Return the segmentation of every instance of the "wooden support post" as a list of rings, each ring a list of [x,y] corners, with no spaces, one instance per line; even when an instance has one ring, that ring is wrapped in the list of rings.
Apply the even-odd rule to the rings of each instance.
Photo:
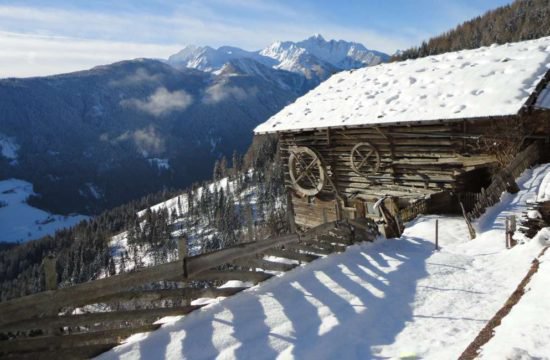
[[[188,245],[188,240],[185,234],[178,239],[178,258],[181,262],[183,270],[184,279],[187,279],[187,267]],[[184,305],[190,305],[191,301],[190,297],[187,295],[191,292],[187,291],[184,291]],[[185,281],[182,282],[187,286],[189,284]]]
[[[56,259],[52,254],[46,256],[43,260],[43,266],[45,278],[45,291],[53,291],[57,290],[57,282]],[[61,335],[61,328],[57,326],[49,326],[45,329],[48,334],[54,336]],[[53,316],[57,316],[59,309],[54,302],[52,302],[48,311],[49,315]]]
[[[511,247],[515,246],[515,241],[513,238],[513,236],[517,228],[516,220],[516,216],[514,215],[511,216],[510,233],[510,245]]]
[[[462,202],[459,202],[460,208],[461,206],[462,213],[469,231],[470,239],[472,240],[476,237],[476,233],[474,228],[465,210],[464,206]]]
[[[504,240],[506,244],[506,249],[509,249],[510,247],[509,241],[510,233],[510,219],[507,215],[505,223],[506,227],[506,231],[504,234]]]
[[[438,240],[439,238],[439,226],[438,219],[436,219],[435,222],[435,249],[436,251],[439,250]]]
[[[297,229],[296,228],[295,216],[294,211],[292,199],[292,195],[290,191],[291,190],[287,190],[287,215],[291,233],[296,233]]]
[[[509,249],[516,245],[515,244],[513,238],[513,236],[517,227],[515,214],[511,216],[507,216],[506,219],[506,243],[507,249]]]
[[[49,291],[50,290],[57,290],[57,281],[56,260],[53,255],[47,255],[43,260],[43,264],[45,276],[45,290]]]

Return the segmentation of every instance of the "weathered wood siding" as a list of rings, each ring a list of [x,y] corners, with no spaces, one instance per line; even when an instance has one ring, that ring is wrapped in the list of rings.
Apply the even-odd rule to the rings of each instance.
[[[476,143],[480,135],[491,133],[506,120],[521,121],[526,119],[540,123],[539,130],[548,128],[548,112],[518,117],[468,120],[449,122],[435,122],[431,124],[415,124],[408,126],[389,126],[315,130],[280,133],[280,148],[287,186],[291,187],[288,165],[289,146],[306,146],[313,149],[320,155],[332,182],[341,196],[346,200],[345,207],[354,207],[357,198],[370,204],[385,195],[398,196],[403,207],[407,206],[407,199],[420,198],[428,194],[449,190],[455,192],[471,191],[472,180],[480,176],[471,172],[478,169],[492,169],[496,164],[495,157],[483,152]],[[367,176],[360,175],[353,171],[350,162],[350,154],[353,147],[360,142],[368,142],[378,149],[381,164],[378,173]],[[293,196],[293,203],[296,213],[296,224],[308,227],[316,225],[323,220],[323,209],[334,207],[335,200],[328,206],[326,202]],[[332,184],[327,183],[324,190],[325,194],[333,193]]]

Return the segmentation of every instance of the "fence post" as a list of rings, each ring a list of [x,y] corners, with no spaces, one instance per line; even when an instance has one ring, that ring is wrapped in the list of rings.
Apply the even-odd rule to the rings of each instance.
[[[506,222],[505,220],[506,227],[506,231],[504,234],[504,240],[506,243],[506,249],[509,249],[510,247],[508,240],[510,235],[510,217],[508,216],[506,216]]]
[[[476,237],[476,233],[474,228],[473,225],[472,225],[469,217],[465,210],[464,206],[461,201],[460,203],[459,201],[460,208],[461,206],[462,213],[469,231],[470,239],[471,240],[472,240]]]
[[[57,278],[56,263],[56,259],[53,254],[48,254],[43,260],[43,266],[45,278],[45,291],[53,291],[57,289]],[[49,334],[56,336],[61,334],[62,332],[60,328],[54,326],[43,329]],[[48,312],[52,316],[58,316],[58,309],[55,303],[50,303],[51,307]]]
[[[511,216],[507,217],[507,244],[508,248],[512,248],[515,244],[514,245],[513,234],[515,233],[516,229],[516,219],[515,214]]]
[[[510,247],[512,247],[515,245],[514,240],[514,234],[516,231],[516,215],[512,215],[510,218]]]
[[[46,256],[43,260],[43,264],[45,279],[45,288],[48,292],[48,290],[57,290],[57,277],[56,264],[56,260],[54,256],[50,254]]]
[[[439,250],[438,240],[439,236],[439,234],[438,227],[439,229],[438,223],[438,219],[436,219],[435,222],[435,250]]]
[[[183,288],[184,295],[183,297],[184,305],[191,305],[191,300],[189,294],[190,294],[190,290],[188,286],[188,282],[186,281],[187,277],[187,267],[188,245],[188,240],[185,234],[178,239],[178,259],[181,261],[184,280],[182,283],[184,284],[184,290]]]

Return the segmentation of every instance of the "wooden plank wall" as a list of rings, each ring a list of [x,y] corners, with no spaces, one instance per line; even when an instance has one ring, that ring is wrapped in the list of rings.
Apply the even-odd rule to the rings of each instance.
[[[287,186],[291,186],[287,166],[290,146],[307,146],[317,151],[321,156],[329,174],[342,197],[351,200],[343,206],[354,207],[355,199],[361,199],[372,204],[382,196],[389,195],[401,198],[407,197],[411,199],[420,198],[432,193],[447,190],[458,190],[461,186],[460,175],[464,173],[464,163],[469,162],[474,168],[485,161],[488,157],[483,154],[477,164],[472,157],[465,158],[461,155],[468,150],[463,135],[466,129],[463,123],[453,123],[441,124],[437,123],[432,125],[415,126],[367,127],[363,128],[322,130],[292,133],[282,133],[280,139],[280,148]],[[380,154],[381,165],[378,173],[367,177],[359,175],[351,169],[350,152],[357,143],[366,141],[375,146]],[[323,220],[323,209],[330,208],[331,214],[336,204],[335,200],[328,205],[321,201],[304,199],[293,197],[293,203],[296,213],[296,224],[307,227],[315,226]],[[328,185],[326,191],[333,192]],[[406,207],[407,202],[401,204]]]
[[[386,195],[399,197],[401,208],[406,208],[411,200],[420,198],[443,191],[451,191],[455,193],[478,191],[472,181],[480,176],[488,176],[495,169],[497,164],[494,156],[484,153],[478,142],[479,135],[488,134],[493,135],[512,121],[527,124],[526,128],[536,123],[535,136],[549,136],[550,126],[550,111],[532,113],[514,117],[508,117],[464,120],[453,122],[435,122],[431,124],[416,124],[409,126],[389,126],[335,129],[325,129],[280,133],[280,145],[282,164],[285,168],[286,186],[291,186],[288,170],[289,146],[307,146],[320,153],[328,173],[339,193],[346,201],[343,207],[353,208],[357,199],[372,203]],[[351,169],[350,154],[353,147],[360,142],[369,142],[377,148],[381,159],[381,166],[378,173],[366,177],[356,173]],[[308,227],[319,223],[325,203],[292,197],[296,212],[296,224]],[[490,170],[485,173],[472,175],[471,171],[484,168]],[[333,191],[331,185],[326,184],[324,197]]]
[[[318,151],[323,158],[334,181],[341,193],[347,196],[357,193],[372,197],[377,197],[397,188],[404,187],[437,190],[452,189],[456,180],[457,170],[461,165],[448,162],[456,159],[457,149],[461,149],[464,141],[446,136],[437,136],[442,133],[451,133],[458,130],[455,124],[416,127],[402,127],[368,128],[341,130],[324,130],[299,133],[285,133],[281,135],[282,160],[286,166],[288,157],[288,146],[294,145],[311,147]],[[367,178],[357,174],[350,168],[350,152],[356,144],[367,140],[378,149],[381,159],[381,166],[379,172]],[[433,135],[438,137],[421,138],[412,134],[419,131]]]
[[[329,200],[325,201],[314,197],[309,199],[306,197],[302,198],[298,197],[293,197],[293,204],[295,215],[295,222],[300,225],[308,228],[317,226],[324,223],[338,220],[337,219],[336,200]]]

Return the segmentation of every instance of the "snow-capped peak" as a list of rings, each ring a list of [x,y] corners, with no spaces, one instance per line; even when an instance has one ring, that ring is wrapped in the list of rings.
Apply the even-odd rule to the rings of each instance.
[[[224,46],[217,49],[207,47],[187,46],[177,53],[169,57],[168,63],[178,68],[192,68],[205,71],[220,73],[225,65],[234,60],[250,59],[266,66],[300,74],[318,83],[337,71],[353,69],[376,64],[389,59],[388,55],[375,51],[369,50],[361,44],[342,40],[332,40],[328,41],[320,34],[316,34],[300,42],[284,41],[278,41],[261,50],[253,52],[234,47]]]
[[[200,47],[192,45],[188,45],[181,50],[167,59],[169,64],[178,68],[192,68],[209,72],[219,70],[230,61],[236,59],[251,58],[259,62],[264,63],[270,59],[262,59],[257,52],[250,52],[236,47],[224,46],[217,49],[208,46]]]

